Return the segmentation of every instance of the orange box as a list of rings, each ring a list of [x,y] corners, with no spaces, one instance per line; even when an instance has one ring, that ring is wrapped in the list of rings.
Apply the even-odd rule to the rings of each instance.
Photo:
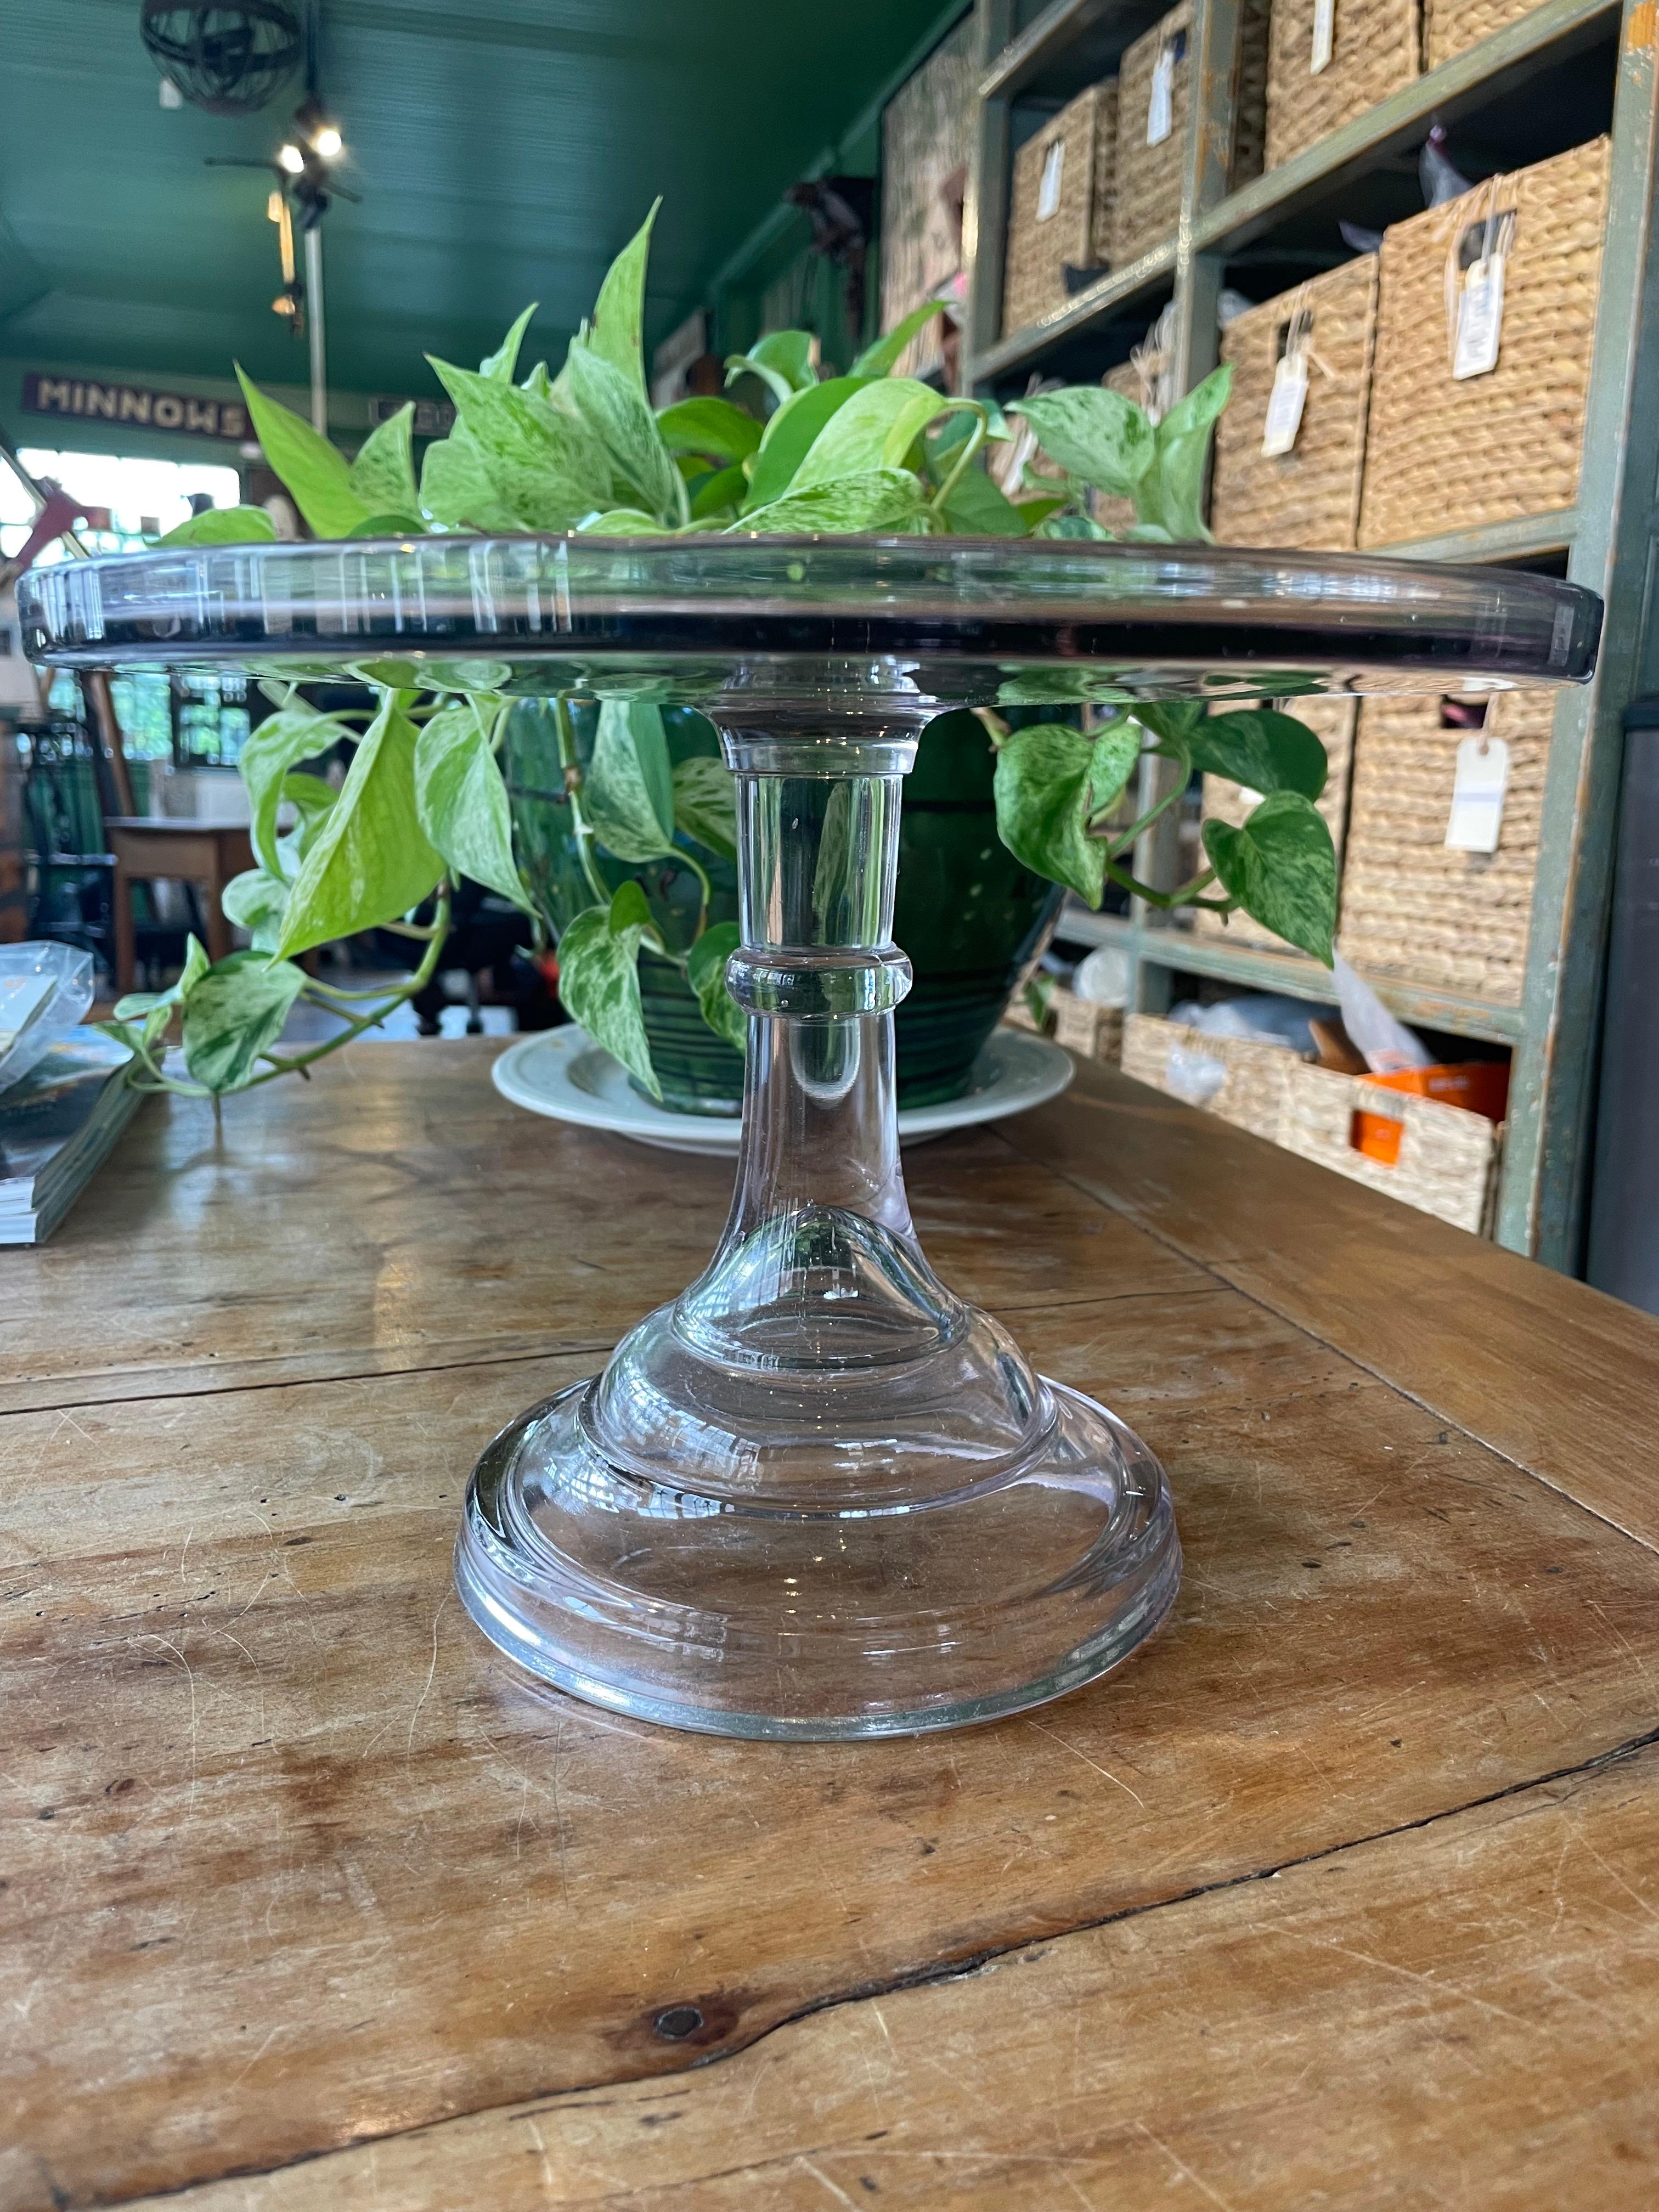
[[[1437,1065],[1384,1075],[1369,1075],[1363,1079],[1372,1085],[1435,1098],[1480,1115],[1495,1124],[1502,1124],[1505,1115],[1510,1064],[1501,1060]],[[1403,1123],[1389,1116],[1358,1109],[1352,1115],[1352,1145],[1359,1152],[1384,1164],[1398,1164]]]

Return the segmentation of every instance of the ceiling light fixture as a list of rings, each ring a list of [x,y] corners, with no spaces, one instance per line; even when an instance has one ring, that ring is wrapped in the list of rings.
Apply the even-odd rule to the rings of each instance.
[[[336,196],[355,203],[358,196],[337,180],[331,167],[346,154],[343,135],[318,91],[321,0],[303,0],[306,94],[293,115],[293,135],[282,142],[273,155],[259,161],[240,156],[208,156],[208,167],[259,167],[276,176],[278,187],[268,198],[267,216],[278,226],[283,287],[270,306],[297,336],[303,331],[309,338],[313,426],[319,434],[327,434],[327,395],[322,272],[321,221]],[[303,239],[304,278],[295,267],[295,224]],[[278,7],[278,0],[249,0],[253,13]],[[166,13],[161,0],[145,0],[147,26],[152,12]],[[236,14],[233,9],[193,10],[203,18]]]
[[[313,155],[325,161],[338,158],[344,150],[341,131],[318,94],[313,89],[295,112],[293,119],[296,136]]]

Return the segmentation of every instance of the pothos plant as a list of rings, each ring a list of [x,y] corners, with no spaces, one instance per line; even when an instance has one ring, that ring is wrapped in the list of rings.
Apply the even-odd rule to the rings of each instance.
[[[319,538],[529,532],[629,536],[903,533],[1094,539],[1109,535],[1091,512],[1096,493],[1133,505],[1129,538],[1156,543],[1206,538],[1200,502],[1209,444],[1231,373],[1212,374],[1155,423],[1129,399],[1097,386],[1066,388],[1010,405],[945,394],[896,370],[908,344],[939,308],[930,302],[866,349],[845,374],[820,378],[808,333],[777,331],[727,362],[727,384],[764,393],[761,415],[728,397],[695,398],[653,411],[641,341],[652,210],[611,268],[557,375],[541,360],[519,373],[530,307],[477,370],[431,360],[456,409],[454,428],[414,465],[412,403],[372,432],[353,460],[238,373],[264,454]],[[257,865],[227,888],[225,911],[251,933],[251,947],[211,964],[195,941],[171,990],[122,999],[108,1027],[132,1048],[140,1084],[215,1098],[307,1066],[376,1023],[432,978],[448,930],[450,886],[469,876],[525,910],[529,936],[543,927],[516,862],[501,753],[512,704],[481,664],[366,662],[352,670],[375,698],[367,714],[321,713],[304,700],[292,671],[263,674],[276,710],[250,733],[241,757]],[[1337,880],[1331,838],[1316,807],[1327,766],[1318,738],[1283,712],[1139,702],[1089,672],[1064,669],[1012,676],[1003,703],[1089,708],[1091,728],[1055,719],[1015,729],[988,713],[999,832],[1020,861],[1098,908],[1109,881],[1159,905],[1242,908],[1291,943],[1329,963]],[[671,763],[659,705],[635,695],[601,698],[591,755],[578,765],[568,699],[552,708],[571,822],[592,902],[564,923],[556,950],[566,1008],[656,1096],[636,968],[643,947],[680,966],[712,1030],[741,1047],[743,1022],[723,983],[736,926],[708,922],[708,855],[731,856],[736,832],[732,778],[712,758]],[[1206,823],[1204,870],[1171,892],[1136,882],[1125,857],[1196,769],[1221,775],[1262,795],[1242,828]],[[313,946],[380,927],[419,941],[419,965],[397,992],[355,993],[304,973],[297,958]],[[670,860],[702,884],[691,930],[630,878],[613,888],[598,863]],[[262,507],[205,512],[168,535],[164,545],[250,543],[276,535]],[[988,447],[1014,434],[1008,416],[1024,416],[1052,471],[1004,490],[984,465]],[[1125,826],[1119,805],[1146,754],[1174,763],[1165,797]],[[304,1049],[278,1048],[291,1009],[304,999],[338,1017],[338,1032]],[[341,787],[306,769],[344,740],[355,748]],[[185,1074],[166,1064],[176,1022]]]

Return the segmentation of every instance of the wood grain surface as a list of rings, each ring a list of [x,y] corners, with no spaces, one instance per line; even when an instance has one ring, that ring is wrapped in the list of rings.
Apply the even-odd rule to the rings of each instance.
[[[1001,1126],[1006,1142],[1207,1270],[1443,1413],[1508,1458],[1659,1547],[1659,1451],[1653,1418],[1659,1322],[1635,1309],[1408,1208],[1373,1200],[1359,1188],[1252,1137],[1218,1143],[1212,1119],[1097,1065],[1081,1062],[1073,1088],[1053,1107]]]
[[[963,1975],[855,2001],[789,2023],[726,2064],[705,2072],[532,2100],[244,2180],[145,2201],[193,2212],[441,2212],[441,2207],[626,2206],[649,2212],[826,2212],[836,2205],[1042,2212],[1062,2207],[1243,2212],[1478,2205],[1493,2212],[1599,2212],[1651,2203],[1659,2133],[1652,2079],[1659,1998],[1659,1845],[1652,1752],[1311,1862],[998,1958]]]
[[[598,1358],[639,1316],[691,1279],[713,1251],[730,1201],[733,1166],[577,1131],[510,1107],[488,1085],[496,1041],[435,1041],[346,1054],[319,1066],[312,1084],[273,1084],[238,1097],[218,1134],[204,1105],[149,1103],[123,1140],[120,1162],[46,1247],[7,1254],[8,1296],[0,1308],[0,1411],[572,1352]],[[1205,1280],[1201,1270],[1014,1156],[995,1133],[981,1133],[908,1154],[914,1211],[938,1267],[977,1300],[1017,1310],[1060,1297]],[[398,1073],[376,1078],[382,1048]],[[89,1312],[85,1285],[95,1276],[100,1291]]]
[[[228,1109],[223,1147],[189,1105],[152,1105],[52,1245],[7,1261],[10,1393],[0,1418],[0,2205],[20,2212],[155,2198],[218,2211],[522,2205],[1205,2208],[1649,2205],[1659,2184],[1658,1557],[1644,1540],[1639,1405],[1654,1403],[1659,1329],[1635,1315],[1373,1196],[1133,1085],[1093,1073],[1042,1115],[907,1155],[919,1223],[940,1271],[1006,1318],[1045,1370],[1116,1406],[1170,1466],[1188,1562],[1170,1627],[1116,1676],[1030,1717],[954,1736],[860,1746],[745,1745],[654,1731],[532,1688],[488,1651],[449,1592],[459,1495],[480,1445],[523,1405],[586,1371],[620,1328],[696,1270],[723,1218],[730,1171],[536,1123],[488,1087],[486,1045],[370,1045]]]

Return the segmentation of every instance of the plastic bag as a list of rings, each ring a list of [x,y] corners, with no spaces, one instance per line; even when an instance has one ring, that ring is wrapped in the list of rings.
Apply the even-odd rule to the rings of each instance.
[[[1340,954],[1334,963],[1344,1026],[1348,1036],[1372,1073],[1392,1074],[1433,1065],[1433,1056],[1413,1033],[1400,1023]]]
[[[82,1022],[94,997],[94,960],[89,951],[59,943],[38,941],[0,947],[0,1092],[27,1074],[48,1052]]]

